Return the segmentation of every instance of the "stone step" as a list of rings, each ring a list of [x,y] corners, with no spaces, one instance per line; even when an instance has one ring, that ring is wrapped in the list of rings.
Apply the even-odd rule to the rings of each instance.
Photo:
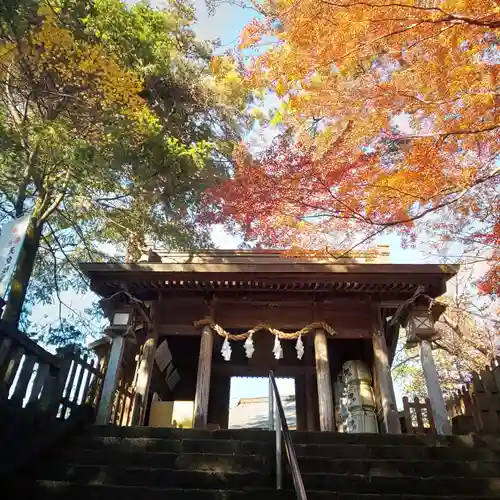
[[[81,436],[70,443],[75,449],[114,450],[125,452],[159,452],[182,453],[237,454],[263,455],[272,456],[275,452],[275,442],[257,441],[244,441],[217,439],[212,440],[202,439],[188,439],[176,440],[157,438],[131,438],[91,436]],[[440,460],[500,460],[500,452],[487,447],[423,446],[414,446],[347,444],[295,444],[297,456],[322,457],[340,459],[359,459],[363,458],[378,459]]]
[[[38,479],[67,482],[78,484],[101,484],[166,488],[192,488],[194,484],[199,489],[218,490],[216,489],[242,490],[253,488],[272,488],[275,480],[272,471],[254,472],[233,472],[178,470],[155,468],[139,468],[112,466],[100,466],[65,464],[67,465],[56,464],[40,472]],[[317,473],[302,473],[305,488],[309,491],[326,491],[346,493],[397,494],[413,494],[443,496],[450,495],[496,495],[500,498],[500,478],[452,477],[447,476],[423,478],[419,477],[347,474]],[[292,488],[291,478],[287,474],[284,484]]]
[[[73,500],[135,500],[139,499],[152,500],[286,500],[292,500],[296,498],[295,492],[291,490],[259,489],[242,491],[226,490],[166,489],[147,487],[128,487],[96,484],[90,485],[83,485],[64,482],[44,481],[38,481],[34,483],[24,483],[20,488],[16,489],[16,498],[21,498],[43,500],[65,500],[69,498]],[[498,496],[464,495],[432,496],[388,494],[333,493],[329,491],[307,491],[308,500],[498,500]]]
[[[149,467],[190,470],[206,470],[235,472],[260,471],[270,469],[274,471],[275,463],[275,458],[249,454],[215,454],[183,453],[179,454],[166,452],[124,452],[116,450],[103,451],[97,450],[68,450],[54,457],[57,463],[61,462],[88,465],[108,465],[138,467]]]
[[[291,431],[292,441],[298,444],[346,444],[424,446],[455,446],[459,447],[484,446],[500,450],[500,437],[494,436],[479,436],[475,435],[451,436],[409,435],[367,434],[369,433],[352,434],[332,432],[311,432]],[[215,440],[219,439],[224,440],[261,441],[274,443],[275,437],[274,431],[256,429],[226,430],[211,431],[188,429],[137,427],[93,426],[87,431],[86,436],[117,437],[142,438],[160,438],[172,440],[179,439]]]
[[[68,450],[56,456],[57,462],[71,463],[83,465],[100,465],[140,467],[209,471],[245,472],[269,470],[275,471],[275,455],[212,454],[153,452],[136,452],[132,453],[113,450]],[[301,473],[320,472],[342,474],[359,474],[392,476],[396,475],[427,477],[440,475],[458,477],[491,477],[500,476],[500,462],[494,461],[414,460],[342,459],[330,459],[319,457],[300,457],[299,462]]]

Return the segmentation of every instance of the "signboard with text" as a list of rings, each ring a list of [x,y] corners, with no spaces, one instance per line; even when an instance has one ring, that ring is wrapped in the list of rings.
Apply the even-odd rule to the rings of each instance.
[[[163,372],[172,360],[172,356],[166,338],[160,345],[157,349],[154,356],[155,360],[160,371]]]

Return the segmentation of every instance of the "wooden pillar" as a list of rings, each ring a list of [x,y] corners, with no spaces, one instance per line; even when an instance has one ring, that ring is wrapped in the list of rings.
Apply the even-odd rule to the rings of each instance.
[[[306,381],[305,374],[302,374],[295,377],[295,396],[296,418],[296,429],[299,431],[303,431],[307,430],[307,415],[306,392],[307,392],[306,385]]]
[[[422,340],[420,343],[420,353],[422,366],[425,379],[435,425],[437,433],[441,435],[452,435],[452,429],[440,384],[438,374],[433,357],[431,345],[428,341]]]
[[[386,433],[393,434],[401,434],[401,430],[396,403],[387,347],[385,336],[381,327],[378,322],[373,325],[372,340],[374,355],[374,363],[376,371],[376,378],[378,382],[384,421],[383,424]]]
[[[211,376],[208,412],[208,423],[210,424],[219,425],[220,429],[227,429],[228,427],[230,396],[230,377],[228,376],[218,374],[214,374]]]
[[[306,371],[305,376],[305,400],[306,422],[306,431],[317,431],[319,427],[319,411],[318,407],[319,405],[317,391],[317,384],[315,375],[311,372]],[[314,353],[314,335],[308,335],[305,339],[305,351],[304,358],[306,366],[311,366],[315,364]]]
[[[306,374],[306,408],[307,430],[310,431],[314,431],[318,430],[318,408],[319,402],[317,396],[317,385],[313,375],[309,374]]]
[[[231,377],[225,377],[220,389],[218,398],[221,400],[221,405],[220,409],[221,413],[221,418],[219,424],[221,429],[228,429],[229,420],[230,400],[230,393]]]
[[[213,335],[210,326],[207,325],[203,327],[201,334],[200,348],[195,398],[194,411],[194,428],[205,428],[207,424],[209,396],[213,345]]]
[[[139,359],[139,365],[137,368],[136,389],[136,393],[138,396],[135,400],[136,406],[138,403],[139,407],[134,412],[138,425],[147,425],[146,418],[147,408],[149,396],[149,391],[154,364],[154,356],[156,351],[157,341],[157,329],[150,326],[148,329],[148,333],[142,349],[142,353]]]
[[[333,393],[332,393],[330,369],[328,355],[328,350],[326,334],[324,330],[318,329],[315,333],[314,341],[318,392],[320,431],[335,431]]]
[[[101,425],[105,425],[109,424],[113,403],[118,382],[120,375],[120,370],[126,341],[124,337],[118,336],[113,339],[106,372],[103,385],[101,397],[96,417],[96,424]]]

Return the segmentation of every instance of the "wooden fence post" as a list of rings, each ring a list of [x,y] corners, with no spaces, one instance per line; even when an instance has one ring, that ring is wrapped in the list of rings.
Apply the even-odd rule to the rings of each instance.
[[[425,398],[425,407],[427,415],[427,419],[429,426],[430,429],[432,433],[436,433],[436,429],[432,409],[431,403],[429,398]]]
[[[401,398],[403,399],[403,412],[406,426],[406,430],[408,434],[412,434],[414,433],[414,429],[411,415],[408,397],[404,396],[406,397]]]
[[[30,380],[32,376],[34,367],[36,360],[35,356],[25,356],[24,362],[21,368],[21,371],[15,388],[11,400],[12,402],[20,406],[22,406]]]
[[[9,337],[4,337],[0,345],[0,373],[4,373],[4,369],[3,371],[2,368],[7,360],[12,345],[12,341]]]
[[[39,406],[41,401],[41,394],[46,383],[51,383],[48,380],[50,375],[49,370],[50,368],[48,364],[43,364],[39,363],[35,377],[32,386],[31,391],[27,405],[27,407],[31,408],[35,408]]]
[[[407,397],[403,397],[403,412],[407,434],[436,434],[436,430],[432,412],[431,402],[427,397],[422,404],[419,399],[419,398],[415,396],[412,403]],[[423,410],[426,410],[426,418],[424,422]],[[416,423],[416,427],[413,422],[413,414],[415,417]]]
[[[417,433],[421,434],[425,434],[425,429],[423,420],[419,398],[415,395],[413,402],[413,409],[414,407],[417,423]]]
[[[10,356],[10,360],[7,362],[4,373],[3,378],[0,383],[0,400],[8,398],[10,388],[13,382],[18,369],[22,358],[25,352],[24,347],[19,347],[14,350]]]
[[[132,405],[132,407],[130,425],[135,426],[139,425],[139,421],[141,405],[141,395],[135,392]]]
[[[66,358],[62,358],[60,361],[59,369],[53,380],[52,391],[51,389],[50,394],[49,403],[47,407],[47,412],[57,417],[59,412],[59,407],[62,401],[63,397],[69,370],[71,365],[71,359]],[[61,413],[61,418],[65,418],[64,413]]]

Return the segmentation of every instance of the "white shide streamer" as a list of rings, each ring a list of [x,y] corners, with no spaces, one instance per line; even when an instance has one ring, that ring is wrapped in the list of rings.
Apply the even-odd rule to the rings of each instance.
[[[301,360],[304,354],[304,344],[302,340],[302,336],[299,336],[296,343],[297,358],[300,360]]]
[[[231,346],[228,337],[226,336],[222,346],[221,353],[225,361],[230,361],[232,352]]]
[[[248,338],[246,340],[244,344],[245,354],[248,359],[252,358],[253,354],[255,350],[253,342],[253,337],[251,333]]]
[[[283,358],[283,351],[278,335],[276,335],[273,349],[274,357],[278,360]]]

